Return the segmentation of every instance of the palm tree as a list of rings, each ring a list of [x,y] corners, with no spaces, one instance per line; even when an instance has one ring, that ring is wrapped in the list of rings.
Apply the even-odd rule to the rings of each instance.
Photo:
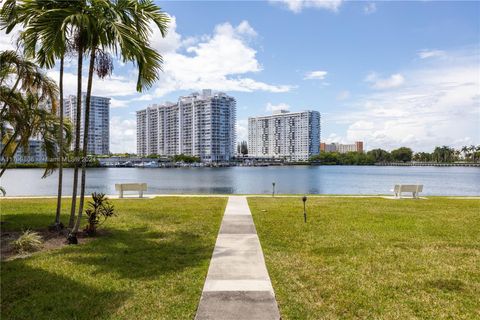
[[[133,61],[138,67],[137,91],[141,91],[145,87],[149,87],[158,79],[158,75],[161,70],[162,57],[149,46],[149,39],[151,32],[149,24],[152,20],[161,31],[162,36],[166,35],[167,27],[169,20],[167,15],[162,12],[152,1],[148,0],[139,2],[127,1],[120,1],[113,3],[106,1],[99,0],[84,8],[86,16],[85,22],[85,28],[80,31],[85,34],[86,41],[85,45],[90,54],[90,58],[85,105],[85,119],[84,123],[82,168],[80,196],[77,220],[68,238],[69,243],[75,243],[83,212],[86,180],[86,166],[88,147],[88,138],[91,94],[94,70],[101,79],[110,74],[112,69],[111,57],[106,53],[107,49],[120,57],[124,62]]]
[[[464,160],[466,161],[468,157],[468,155],[469,147],[467,146],[463,146],[461,149],[462,152],[464,156]]]
[[[20,111],[15,108],[21,106],[21,102],[12,102],[20,97],[14,94],[18,90],[25,92],[35,92],[39,94],[40,101],[51,97],[52,110],[56,110],[57,105],[56,90],[56,85],[54,81],[46,76],[42,70],[36,65],[15,52],[10,50],[0,52],[0,85],[2,88],[2,100],[0,112],[0,119],[5,120],[8,113],[16,114]],[[3,147],[0,153],[0,156],[4,156],[5,152],[10,148],[10,145],[16,141],[20,132],[14,129],[11,134],[8,132],[2,132],[2,139]],[[7,84],[13,80],[13,86]]]
[[[85,50],[85,35],[82,31],[86,18],[84,13],[85,1],[81,0],[72,0],[70,1],[56,1],[28,2],[18,9],[23,15],[27,16],[26,20],[26,24],[35,30],[40,30],[43,47],[39,51],[44,50],[46,54],[39,54],[51,62],[56,57],[64,57],[67,46],[67,35],[73,38],[71,45],[71,49],[77,52],[77,106],[75,123],[74,168],[72,197],[70,215],[68,226],[72,228],[75,220],[78,180],[78,171],[80,151],[80,136],[82,93],[83,54]],[[31,48],[35,46],[36,36],[36,31],[33,31],[31,37],[26,39],[31,43],[26,47]],[[36,18],[30,20],[29,11],[37,11],[31,15]],[[33,6],[33,9],[28,7],[29,4]]]
[[[4,114],[2,128],[7,124],[12,127],[13,134],[16,138],[5,151],[4,156],[7,160],[3,165],[0,174],[1,177],[17,152],[19,147],[23,147],[24,153],[27,153],[29,149],[29,139],[32,137],[40,137],[48,159],[53,159],[57,156],[58,148],[56,137],[59,130],[64,131],[67,140],[70,140],[69,128],[67,124],[60,128],[58,117],[47,108],[41,106],[46,104],[51,99],[56,99],[56,86],[50,78],[47,82],[54,87],[51,88],[52,96],[43,97],[42,91],[29,88],[23,91],[15,90],[12,94],[10,89],[2,85],[0,89],[0,99],[4,104],[7,111]],[[50,160],[44,173],[43,178],[52,173],[55,167],[55,162]],[[8,97],[4,94],[8,92]]]
[[[475,145],[471,145],[469,148],[470,153],[471,151],[473,163],[476,163],[476,147]]]
[[[70,26],[57,19],[51,19],[51,16],[45,18],[43,14],[49,9],[64,9],[73,6],[73,2],[59,1],[30,1],[17,5],[16,0],[7,0],[4,5],[1,12],[1,16],[4,26],[8,34],[17,24],[22,24],[24,28],[19,40],[23,46],[25,55],[30,58],[34,58],[41,67],[53,68],[55,64],[55,59],[60,59],[59,82],[59,112],[60,122],[59,127],[63,128],[64,124],[63,95],[63,77],[65,53],[69,44],[67,35],[70,33]],[[53,227],[57,229],[61,227],[60,219],[63,181],[64,135],[63,130],[59,130],[58,135],[58,143],[59,147],[58,160],[58,182],[57,203],[55,219]]]
[[[454,160],[455,162],[460,161],[460,159],[461,151],[459,150],[454,149],[453,151],[454,153]]]
[[[85,111],[86,125],[84,135],[82,167],[82,182],[78,217],[69,238],[75,241],[82,215],[85,184],[85,175],[86,153],[88,149],[88,130],[91,92],[95,62],[96,51],[109,51],[120,58],[125,62],[132,62],[136,64],[138,69],[137,90],[141,91],[144,87],[150,87],[157,79],[161,70],[162,56],[149,46],[149,38],[151,34],[150,21],[160,29],[162,36],[166,35],[169,18],[150,0],[137,1],[123,0],[112,2],[105,0],[92,0],[88,2],[81,0],[69,1],[67,6],[61,6],[62,1],[28,1],[27,3],[37,3],[41,11],[33,20],[15,4],[16,0],[7,0],[2,9],[2,20],[7,21],[7,31],[12,30],[15,24],[10,17],[15,17],[27,24],[31,21],[38,30],[45,29],[42,40],[44,44],[55,45],[55,34],[69,26],[74,37],[74,42],[78,57],[77,90],[77,105],[74,175],[70,221],[69,226],[73,223],[75,216],[76,196],[78,180],[78,170],[80,127],[82,100],[82,92],[81,87],[83,54],[89,52],[90,60]]]

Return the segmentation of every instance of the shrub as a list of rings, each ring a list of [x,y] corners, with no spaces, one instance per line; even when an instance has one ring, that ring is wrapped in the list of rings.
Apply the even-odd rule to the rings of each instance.
[[[110,203],[108,198],[102,193],[92,193],[92,201],[89,202],[89,208],[85,212],[88,218],[88,224],[84,230],[89,236],[95,235],[97,226],[102,224],[110,217],[115,215],[113,205]]]
[[[43,243],[43,241],[40,235],[36,232],[28,230],[27,230],[23,232],[23,233],[18,239],[13,241],[12,243],[16,252],[21,253],[31,252],[36,251],[40,249]]]

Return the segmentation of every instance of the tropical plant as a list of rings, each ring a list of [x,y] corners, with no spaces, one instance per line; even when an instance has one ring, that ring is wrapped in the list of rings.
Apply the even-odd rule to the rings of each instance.
[[[329,152],[322,152],[318,155],[313,156],[308,160],[313,163],[319,163],[325,165],[374,165],[375,161],[372,155],[366,154],[362,152],[349,152],[345,153]]]
[[[421,162],[428,162],[432,160],[432,154],[431,154],[427,152],[418,152],[414,154],[413,159],[413,160]]]
[[[14,153],[15,145],[22,130],[22,108],[24,103],[22,94],[30,94],[38,97],[39,102],[46,104],[48,101],[51,105],[51,111],[55,113],[57,106],[57,97],[58,89],[54,81],[45,75],[45,73],[36,65],[12,50],[0,51],[0,123],[3,146],[0,153],[0,157],[10,150],[10,154]],[[6,129],[11,126],[11,130]]]
[[[248,150],[247,141],[241,141],[237,146],[237,153],[242,155],[246,155],[248,154]]]
[[[42,140],[42,146],[49,159],[43,178],[52,172],[56,165],[54,160],[58,154],[59,148],[55,138],[58,131],[62,131],[69,139],[70,133],[68,124],[60,125],[56,114],[58,88],[55,82],[50,78],[36,65],[15,52],[11,51],[1,51],[0,56],[0,98],[1,108],[0,127],[2,135],[2,145],[1,155],[6,161],[2,164],[1,177],[21,146],[25,155],[29,149],[29,138],[39,136]]]
[[[388,151],[381,149],[374,149],[367,152],[367,155],[370,155],[374,160],[374,162],[380,163],[384,162],[388,162],[391,161],[391,155]]]
[[[4,156],[7,160],[3,164],[0,173],[1,178],[21,146],[23,150],[23,155],[28,155],[29,149],[29,142],[31,137],[38,137],[42,142],[42,148],[45,152],[47,157],[47,163],[43,178],[51,174],[56,167],[56,160],[58,156],[59,147],[58,145],[57,134],[59,130],[63,131],[67,141],[71,141],[71,130],[68,122],[60,126],[58,117],[46,108],[39,106],[41,103],[37,96],[31,93],[24,94],[15,92],[17,105],[9,110],[15,109],[18,112],[8,112],[5,117],[8,123],[14,127],[14,131],[18,137],[14,142],[9,145],[12,147],[6,150]]]
[[[1,16],[8,33],[18,24],[22,23],[25,29],[24,36],[25,47],[31,52],[35,52],[35,42],[40,39],[43,45],[38,52],[47,61],[52,63],[59,53],[63,55],[66,47],[65,43],[68,35],[73,38],[72,44],[77,54],[77,106],[75,130],[76,136],[75,144],[74,175],[71,212],[69,226],[73,224],[75,218],[78,178],[78,169],[80,157],[80,128],[82,101],[82,66],[84,54],[89,54],[90,58],[87,92],[85,99],[85,127],[83,148],[81,193],[77,220],[73,228],[72,233],[73,237],[78,230],[83,208],[85,181],[86,153],[88,149],[88,135],[90,100],[94,68],[96,64],[97,52],[111,52],[125,62],[134,62],[138,68],[137,90],[150,86],[158,79],[162,57],[150,47],[149,40],[151,33],[150,21],[160,29],[162,36],[166,35],[169,18],[150,0],[137,1],[127,0],[109,1],[103,0],[41,1],[26,1],[19,4],[14,0],[7,0],[2,9]],[[111,64],[99,63],[100,67],[95,70],[100,75],[108,75]],[[108,55],[104,55],[99,61],[108,61]]]
[[[408,162],[412,160],[412,157],[413,153],[411,149],[406,147],[402,147],[391,151],[391,155],[393,160],[395,161],[404,162]]]
[[[2,8],[0,17],[8,34],[15,26],[21,24],[24,28],[19,40],[24,49],[24,53],[27,57],[36,59],[37,63],[42,67],[52,68],[55,64],[56,57],[60,60],[59,81],[59,108],[60,128],[64,127],[63,94],[63,84],[64,60],[68,45],[68,40],[66,35],[68,32],[68,28],[61,28],[58,24],[52,23],[45,25],[37,22],[42,20],[42,15],[46,8],[57,8],[61,7],[65,8],[73,4],[71,2],[63,1],[28,1],[19,6],[15,0],[7,0]],[[57,203],[54,225],[57,229],[60,227],[60,216],[62,196],[63,177],[64,141],[64,134],[63,130],[58,130],[58,143],[59,147],[58,160],[58,180]],[[47,34],[54,35],[47,41],[43,41]]]
[[[37,232],[26,230],[22,234],[19,238],[13,241],[12,242],[13,247],[16,252],[22,254],[39,250],[42,246],[43,242],[42,238]]]
[[[437,162],[441,162],[443,163],[450,162],[454,161],[455,151],[454,149],[447,146],[444,146],[440,147],[436,147],[432,155],[434,160]]]
[[[180,154],[172,157],[173,162],[193,163],[200,162],[201,160],[199,157],[182,154]]]
[[[87,235],[91,236],[96,235],[97,227],[102,224],[110,217],[114,216],[115,214],[114,206],[110,203],[108,198],[102,193],[92,193],[92,200],[88,204],[88,208],[84,211],[88,218],[88,224],[84,230]]]
[[[464,160],[467,160],[469,156],[469,147],[467,146],[462,146],[461,150],[463,154]]]
[[[161,70],[162,56],[150,47],[151,29],[149,25],[151,21],[160,29],[162,36],[166,35],[167,27],[169,20],[168,16],[164,13],[150,0],[146,0],[138,2],[125,0],[112,3],[104,0],[96,0],[86,4],[83,8],[81,23],[77,26],[82,48],[89,52],[90,58],[85,105],[85,119],[84,123],[82,169],[79,208],[76,222],[69,236],[69,241],[73,242],[79,227],[82,216],[86,181],[86,159],[88,148],[88,139],[90,104],[94,70],[100,78],[110,75],[112,68],[111,57],[107,52],[111,52],[125,62],[134,62],[138,68],[137,91],[150,86],[158,79],[158,75]]]
[[[477,147],[475,145],[471,145],[469,148],[470,153],[472,157],[472,160],[475,164],[476,162],[476,151],[480,150],[480,147],[478,150]]]

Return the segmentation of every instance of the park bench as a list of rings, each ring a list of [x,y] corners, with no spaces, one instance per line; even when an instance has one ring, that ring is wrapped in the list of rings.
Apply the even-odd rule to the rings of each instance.
[[[115,184],[115,190],[120,192],[119,197],[123,199],[123,192],[126,191],[138,191],[139,193],[139,197],[142,198],[143,196],[143,192],[148,190],[147,189],[147,184],[145,183],[123,183],[119,184]]]
[[[402,194],[402,192],[410,192],[412,193],[412,197],[416,199],[418,198],[418,194],[423,191],[423,185],[405,185],[399,184],[401,185],[395,185],[394,189],[393,190],[394,193],[396,198],[401,198]]]

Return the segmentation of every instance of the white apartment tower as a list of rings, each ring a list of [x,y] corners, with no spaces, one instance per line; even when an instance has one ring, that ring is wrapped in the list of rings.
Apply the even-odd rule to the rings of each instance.
[[[110,98],[95,96],[91,96],[88,140],[88,154],[103,155],[109,154],[109,116]],[[69,95],[64,101],[64,109],[65,117],[69,119],[73,125],[72,131],[75,132],[77,104],[77,100],[75,95]],[[84,136],[85,115],[86,97],[86,93],[82,93],[82,105],[80,131],[80,148],[82,148]],[[72,141],[72,149],[74,148],[75,142],[75,137]]]
[[[140,157],[155,154],[166,156],[171,156],[181,154],[197,156],[203,161],[209,162],[216,161],[228,161],[235,155],[236,137],[235,127],[236,119],[236,102],[234,98],[222,93],[212,94],[212,90],[203,90],[202,94],[194,93],[187,96],[180,97],[177,103],[167,102],[161,105],[152,105],[143,110],[137,111],[137,153]]]
[[[320,134],[320,113],[315,111],[289,112],[282,109],[270,116],[250,117],[248,124],[248,145],[249,155],[255,157],[260,157],[283,158],[290,161],[307,160],[312,156],[319,154]]]

